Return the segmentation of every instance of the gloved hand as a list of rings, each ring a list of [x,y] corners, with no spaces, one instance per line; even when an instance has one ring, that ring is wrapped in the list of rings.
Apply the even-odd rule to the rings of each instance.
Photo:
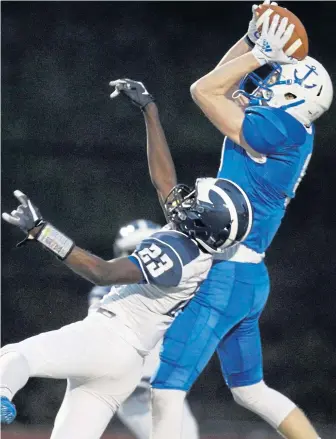
[[[18,227],[27,234],[24,240],[17,244],[18,247],[28,242],[28,240],[35,240],[39,242],[47,249],[57,256],[59,259],[64,260],[72,250],[74,246],[74,242],[55,228],[49,223],[43,220],[42,216],[39,210],[31,201],[27,196],[17,189],[14,193],[14,196],[19,200],[20,204],[17,209],[12,211],[11,214],[6,213],[2,213],[2,218],[8,223]],[[34,232],[30,233],[34,228],[38,228]]]
[[[126,79],[120,79],[113,81],[111,81],[109,85],[114,86],[115,90],[109,95],[112,99],[116,97],[120,94],[122,94],[129,98],[133,104],[137,106],[142,110],[146,107],[149,103],[154,102],[154,98],[148,92],[143,83],[129,79],[125,78]]]
[[[261,35],[251,52],[262,66],[267,63],[292,64],[297,63],[297,60],[292,57],[287,56],[284,51],[284,47],[291,37],[295,27],[293,23],[288,26],[288,18],[282,18],[280,22],[280,17],[278,14],[273,17],[272,23],[270,25],[270,17],[268,16],[264,19]]]
[[[24,194],[18,190],[14,190],[14,196],[19,200],[20,204],[17,209],[12,211],[11,214],[6,213],[2,213],[2,218],[7,222],[20,228],[23,232],[28,233],[32,229],[42,224],[43,220],[42,216],[38,208],[32,204],[31,200]]]
[[[256,42],[260,37],[260,32],[258,31],[257,22],[260,17],[256,16],[256,12],[257,8],[261,5],[256,5],[255,3],[252,7],[252,18],[248,26],[247,36],[251,43],[254,45]],[[275,2],[271,2],[271,0],[265,0],[262,5],[277,5],[277,3]]]

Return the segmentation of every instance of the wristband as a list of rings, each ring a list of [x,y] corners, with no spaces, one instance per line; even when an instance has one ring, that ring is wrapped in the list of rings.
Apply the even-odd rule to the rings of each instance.
[[[39,242],[45,247],[57,256],[59,259],[64,260],[69,254],[75,245],[73,241],[50,224],[46,223],[42,229],[39,234],[35,239]]]
[[[244,40],[247,45],[252,49],[255,47],[255,43],[253,43],[253,42],[246,33]]]

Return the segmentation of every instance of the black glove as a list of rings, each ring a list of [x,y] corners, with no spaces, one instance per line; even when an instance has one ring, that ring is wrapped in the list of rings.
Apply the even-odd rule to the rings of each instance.
[[[109,85],[114,86],[115,90],[109,95],[112,99],[118,96],[120,93],[126,96],[131,100],[133,104],[137,106],[142,110],[144,110],[145,106],[154,101],[154,97],[149,94],[144,85],[140,82],[134,81],[130,79],[124,78],[126,79],[121,79],[109,82]]]

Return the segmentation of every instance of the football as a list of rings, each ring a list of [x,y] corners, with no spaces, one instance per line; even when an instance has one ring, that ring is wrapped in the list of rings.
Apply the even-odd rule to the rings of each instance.
[[[257,17],[259,17],[257,21],[257,27],[259,32],[261,32],[263,23],[266,17],[270,15],[270,22],[272,22],[273,17],[278,14],[281,18],[288,17],[288,24],[294,24],[295,28],[292,35],[290,39],[284,47],[284,50],[287,55],[300,60],[304,59],[308,54],[308,38],[307,33],[304,26],[297,16],[288,10],[282,7],[275,5],[262,5],[257,8],[256,13]]]

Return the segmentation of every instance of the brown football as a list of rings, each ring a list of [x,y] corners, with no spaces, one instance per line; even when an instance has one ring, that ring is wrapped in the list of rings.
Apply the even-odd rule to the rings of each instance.
[[[288,17],[288,24],[294,24],[295,28],[292,35],[290,39],[284,47],[286,55],[291,56],[299,60],[304,59],[308,54],[308,38],[307,33],[304,26],[297,16],[288,10],[279,6],[273,5],[262,5],[257,8],[256,13],[257,17],[259,17],[257,21],[257,27],[259,32],[261,32],[263,23],[266,16],[270,16],[270,21],[271,23],[273,18],[277,13],[281,17]]]

